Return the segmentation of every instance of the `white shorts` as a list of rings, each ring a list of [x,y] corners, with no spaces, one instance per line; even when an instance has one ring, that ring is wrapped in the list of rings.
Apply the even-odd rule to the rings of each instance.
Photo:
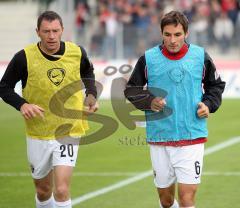
[[[64,165],[65,166],[70,166],[75,167],[78,151],[80,138],[67,138],[55,140],[46,140],[27,138],[27,151],[28,161],[29,161],[32,173],[32,177],[35,179],[39,179],[43,178],[52,170],[54,166]]]
[[[202,171],[204,150],[204,143],[200,144],[185,146],[178,147],[166,146],[154,145],[150,145],[150,152],[152,164],[154,175],[154,182],[156,187],[161,188],[166,188],[170,186],[176,182],[186,184],[199,184]]]

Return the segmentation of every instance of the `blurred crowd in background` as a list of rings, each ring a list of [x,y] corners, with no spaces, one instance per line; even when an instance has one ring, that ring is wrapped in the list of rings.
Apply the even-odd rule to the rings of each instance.
[[[89,6],[88,0],[75,0],[76,18],[75,16],[76,30],[76,40],[91,51],[91,55],[103,57],[107,59],[120,58],[132,58],[137,57],[143,53],[146,49],[161,43],[160,29],[159,22],[163,14],[172,10],[179,10],[185,13],[188,18],[190,24],[189,29],[190,34],[188,42],[198,44],[207,48],[211,47],[215,47],[222,53],[227,53],[232,47],[240,47],[240,0],[102,0],[96,1],[94,6]]]

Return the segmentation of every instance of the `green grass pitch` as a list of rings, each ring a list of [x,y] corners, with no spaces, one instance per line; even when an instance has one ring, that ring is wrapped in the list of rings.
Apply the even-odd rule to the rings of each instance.
[[[93,144],[80,146],[77,165],[74,171],[76,173],[122,173],[116,176],[78,175],[74,176],[72,182],[72,199],[85,194],[113,184],[130,177],[123,173],[136,172],[143,172],[151,169],[148,147],[143,141],[145,134],[144,128],[139,127],[134,130],[129,130],[122,125],[115,115],[109,101],[100,101],[100,108],[99,113],[110,116],[118,122],[119,126],[117,131],[109,137]],[[26,153],[26,146],[23,120],[19,112],[0,101],[0,208],[34,208],[34,190],[31,177],[23,175],[29,172]],[[214,153],[205,157],[204,169],[203,173],[213,173],[212,175],[206,174],[202,175],[202,182],[199,188],[197,196],[197,208],[235,208],[240,207],[239,201],[240,187],[240,143],[234,145]],[[86,208],[151,208],[158,207],[157,196],[153,183],[152,176],[105,194],[95,197],[73,207]],[[206,148],[225,141],[233,137],[240,136],[240,100],[237,99],[233,100],[224,100],[222,105],[218,112],[210,116],[208,124],[209,128],[209,140],[206,144]],[[95,130],[100,128],[100,125],[90,124]],[[131,144],[124,139],[127,137],[131,140]],[[135,139],[140,138],[140,143]]]

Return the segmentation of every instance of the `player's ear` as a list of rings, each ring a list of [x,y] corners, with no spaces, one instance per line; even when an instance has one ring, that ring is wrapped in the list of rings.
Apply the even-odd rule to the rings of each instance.
[[[39,37],[39,32],[38,28],[36,28],[36,32]]]
[[[188,37],[189,33],[189,31],[187,31],[185,35],[185,39]]]

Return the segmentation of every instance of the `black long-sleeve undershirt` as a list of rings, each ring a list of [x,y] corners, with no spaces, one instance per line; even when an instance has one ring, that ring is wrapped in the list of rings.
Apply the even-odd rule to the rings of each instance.
[[[5,102],[19,110],[22,105],[27,102],[26,100],[17,94],[14,90],[15,86],[18,81],[21,81],[23,90],[25,88],[28,76],[27,63],[25,52],[26,51],[22,50],[17,52],[13,58],[10,62],[0,82],[0,96]],[[83,47],[79,46],[81,49],[82,53],[80,69],[80,75],[86,89],[86,95],[91,94],[96,97],[97,93],[95,83],[94,69],[92,65],[87,56],[87,54]],[[51,61],[55,61],[60,58],[54,55],[63,55],[65,51],[65,43],[61,42],[59,51],[52,56],[45,53],[39,48],[44,57]]]
[[[133,72],[127,84],[125,91],[125,95],[130,102],[137,108],[141,110],[151,110],[151,102],[156,97],[149,92],[149,91],[144,89],[144,87],[147,83],[147,67],[146,65],[145,54],[138,59]],[[204,76],[202,80],[204,91],[202,100],[208,107],[210,112],[212,113],[216,111],[220,105],[222,100],[222,94],[224,90],[225,86],[225,82],[221,80],[220,76],[217,76],[216,68],[209,54],[205,50],[204,59]],[[161,51],[161,45],[160,48]]]

